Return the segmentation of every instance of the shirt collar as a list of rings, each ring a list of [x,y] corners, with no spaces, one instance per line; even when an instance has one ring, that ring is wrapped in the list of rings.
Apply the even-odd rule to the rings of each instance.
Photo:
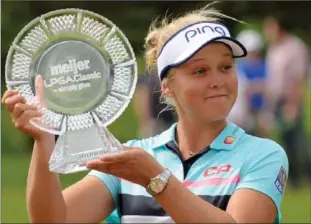
[[[212,149],[219,150],[230,150],[234,149],[237,143],[242,136],[245,132],[244,130],[235,124],[231,122],[229,122],[226,126],[219,134],[212,143],[211,146]]]
[[[230,150],[234,149],[238,141],[245,132],[244,130],[235,124],[231,122],[228,122],[228,123],[225,127],[214,140],[210,146],[211,149],[218,150]],[[171,127],[157,136],[154,143],[155,148],[160,147],[166,144],[171,141],[172,141],[176,142],[175,138],[175,134],[177,123],[174,123]]]

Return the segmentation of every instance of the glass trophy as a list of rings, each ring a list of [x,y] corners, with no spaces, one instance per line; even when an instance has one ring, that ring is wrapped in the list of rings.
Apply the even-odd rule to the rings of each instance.
[[[49,169],[53,172],[66,174],[86,170],[86,162],[100,157],[108,153],[118,153],[123,149],[122,145],[106,127],[113,122],[123,113],[132,98],[137,83],[137,66],[135,56],[132,48],[126,37],[117,26],[107,19],[95,13],[79,9],[62,9],[47,13],[35,19],[25,26],[15,38],[9,50],[6,62],[6,83],[8,89],[17,89],[29,104],[36,105],[43,114],[40,120],[31,120],[31,123],[42,130],[59,136],[49,162]],[[43,99],[37,101],[35,79],[39,74],[42,78],[42,85]]]

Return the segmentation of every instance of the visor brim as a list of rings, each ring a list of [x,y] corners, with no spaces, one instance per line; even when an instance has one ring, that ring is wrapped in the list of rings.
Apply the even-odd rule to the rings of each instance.
[[[215,42],[221,42],[225,44],[229,47],[230,47],[234,58],[239,58],[247,56],[247,51],[243,44],[236,40],[236,39],[230,37],[220,36],[222,37],[218,37],[211,39],[207,40],[207,41],[196,48],[192,49],[185,49],[184,53],[179,57],[171,64],[165,67],[162,71],[160,75],[160,79],[163,80],[165,76],[169,69],[176,67],[186,62],[196,54],[203,48],[209,44]]]

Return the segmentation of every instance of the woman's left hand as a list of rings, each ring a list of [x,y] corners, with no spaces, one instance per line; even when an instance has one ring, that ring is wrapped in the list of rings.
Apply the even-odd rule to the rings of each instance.
[[[120,178],[140,185],[146,188],[150,181],[150,178],[154,177],[164,171],[164,167],[163,167],[149,154],[140,148],[124,147],[124,149],[122,152],[114,154],[108,154],[104,156],[97,160],[91,161],[87,163],[87,168],[100,171],[109,174],[113,175]]]

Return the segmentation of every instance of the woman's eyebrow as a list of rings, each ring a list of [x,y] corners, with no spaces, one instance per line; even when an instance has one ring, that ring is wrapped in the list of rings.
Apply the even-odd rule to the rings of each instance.
[[[223,57],[232,57],[232,53],[225,53],[224,52]]]
[[[202,61],[206,60],[206,58],[202,57],[197,57],[199,58],[194,58],[185,63],[185,65],[190,66],[199,62]]]
[[[196,62],[201,61],[206,59],[204,58],[198,58],[188,61],[191,63],[192,62]]]

